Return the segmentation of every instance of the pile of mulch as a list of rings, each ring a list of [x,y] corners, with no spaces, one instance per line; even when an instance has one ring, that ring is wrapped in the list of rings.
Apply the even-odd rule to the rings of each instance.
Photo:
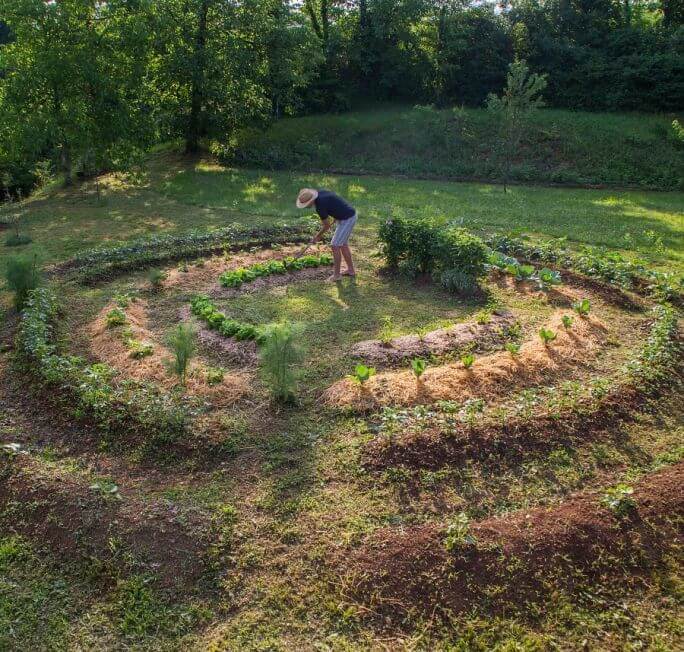
[[[485,351],[496,347],[506,340],[505,329],[513,325],[516,320],[512,313],[501,311],[493,314],[488,324],[478,324],[474,322],[458,324],[448,328],[435,330],[422,337],[415,335],[408,335],[395,338],[386,344],[379,340],[362,341],[352,348],[351,355],[369,364],[380,365],[397,365],[413,358],[427,358],[433,355],[441,355],[471,347],[477,351]]]
[[[168,501],[156,499],[145,501],[124,495],[118,500],[113,494],[107,495],[75,476],[42,465],[25,453],[11,456],[0,453],[0,531],[28,536],[54,553],[72,559],[94,558],[134,572],[150,572],[162,588],[192,587],[207,570],[207,550],[211,543],[211,528],[208,516],[195,510],[181,508]],[[111,549],[111,540],[119,541],[122,547],[118,552]],[[127,558],[128,552],[135,561],[129,564]]]
[[[474,398],[491,398],[509,393],[516,387],[552,382],[556,378],[567,374],[569,370],[587,366],[595,350],[601,346],[607,331],[606,326],[593,316],[575,320],[571,329],[564,329],[561,318],[567,312],[559,309],[544,326],[557,334],[557,339],[548,346],[544,345],[538,336],[522,344],[519,354],[515,357],[504,351],[477,358],[471,369],[465,369],[460,362],[429,368],[418,381],[411,371],[390,371],[378,374],[361,386],[348,379],[340,380],[325,391],[324,398],[326,404],[333,408],[353,409],[358,412],[377,410],[384,406],[408,406],[433,403],[440,400],[463,401]]]
[[[526,603],[546,600],[555,590],[571,591],[588,579],[612,576],[639,577],[639,570],[648,571],[657,566],[664,554],[681,544],[684,527],[684,466],[683,462],[644,477],[634,488],[635,508],[620,517],[603,505],[601,492],[575,495],[556,507],[526,510],[473,523],[468,530],[476,542],[472,546],[464,542],[448,552],[444,544],[446,527],[430,524],[400,528],[383,528],[371,535],[358,549],[333,555],[334,567],[344,569],[343,590],[345,595],[369,605],[371,611],[393,618],[401,618],[411,613],[466,612],[480,605],[497,613]]]

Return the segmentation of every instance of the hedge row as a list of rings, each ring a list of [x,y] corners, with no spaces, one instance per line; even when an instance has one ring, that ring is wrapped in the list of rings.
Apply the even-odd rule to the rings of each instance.
[[[95,283],[132,270],[139,269],[166,262],[191,259],[228,250],[246,249],[253,246],[262,247],[272,244],[308,241],[317,224],[309,217],[292,224],[280,223],[264,227],[246,227],[239,225],[232,225],[211,231],[189,233],[182,235],[168,235],[145,238],[117,247],[101,247],[83,251],[70,260],[54,268],[54,272],[72,274],[76,280],[84,284]]]
[[[23,310],[17,338],[17,348],[31,364],[31,369],[47,384],[70,396],[74,409],[74,416],[90,420],[108,436],[113,439],[121,434],[130,435],[133,440],[142,441],[147,444],[161,444],[176,441],[186,433],[187,411],[178,398],[161,391],[153,385],[129,380],[114,382],[115,370],[104,364],[87,364],[82,358],[61,355],[54,340],[55,324],[60,310],[55,294],[47,288],[40,288],[31,292]]]

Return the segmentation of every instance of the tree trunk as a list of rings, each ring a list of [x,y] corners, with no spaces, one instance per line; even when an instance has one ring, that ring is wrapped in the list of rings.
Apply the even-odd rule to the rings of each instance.
[[[72,165],[71,150],[69,144],[63,144],[60,153],[60,166],[64,176],[64,184],[68,186],[72,185],[73,180],[72,173]]]
[[[205,90],[204,86],[205,78],[206,55],[207,20],[209,5],[209,0],[201,0],[198,9],[198,26],[195,41],[194,57],[192,75],[191,100],[190,113],[186,137],[186,153],[196,153],[199,149],[201,137],[205,135],[205,131],[203,103]]]

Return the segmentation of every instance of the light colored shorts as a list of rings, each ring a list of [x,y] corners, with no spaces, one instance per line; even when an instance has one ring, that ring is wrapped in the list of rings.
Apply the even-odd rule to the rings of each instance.
[[[340,247],[346,245],[348,242],[358,218],[357,214],[354,214],[354,216],[346,220],[337,221],[337,225],[331,242],[331,246],[336,247]]]

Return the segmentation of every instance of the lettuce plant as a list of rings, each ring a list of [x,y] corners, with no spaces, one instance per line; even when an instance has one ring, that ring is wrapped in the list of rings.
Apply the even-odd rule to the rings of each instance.
[[[372,377],[376,374],[376,369],[362,364],[358,364],[355,368],[354,372],[351,377],[353,380],[362,386]]]
[[[511,356],[515,357],[519,354],[521,347],[522,346],[518,343],[512,342],[508,342],[505,346],[506,351],[508,351]]]
[[[584,317],[588,316],[591,310],[591,304],[589,300],[585,298],[579,301],[573,303],[573,309],[580,317]]]
[[[562,282],[560,272],[552,270],[544,268],[537,273],[537,281],[540,289],[545,290],[549,289],[550,287],[560,285]]]
[[[621,483],[606,490],[602,498],[602,504],[612,511],[617,515],[621,517],[626,515],[636,508],[636,504],[632,497],[634,491],[632,487]]]
[[[557,334],[553,330],[542,327],[539,331],[539,335],[541,339],[545,346],[547,346],[553,341],[557,338]]]
[[[475,360],[475,356],[471,353],[467,353],[467,354],[462,355],[460,359],[462,364],[466,369],[470,369],[473,365]]]
[[[418,358],[414,358],[411,362],[411,366],[414,373],[417,379],[420,379],[426,369],[427,365],[426,360]]]
[[[108,312],[105,318],[106,324],[108,328],[114,328],[125,325],[127,323],[127,319],[125,314],[122,310],[118,308],[114,308]]]
[[[571,315],[563,315],[562,317],[562,321],[564,328],[568,330],[571,329],[574,319]]]

